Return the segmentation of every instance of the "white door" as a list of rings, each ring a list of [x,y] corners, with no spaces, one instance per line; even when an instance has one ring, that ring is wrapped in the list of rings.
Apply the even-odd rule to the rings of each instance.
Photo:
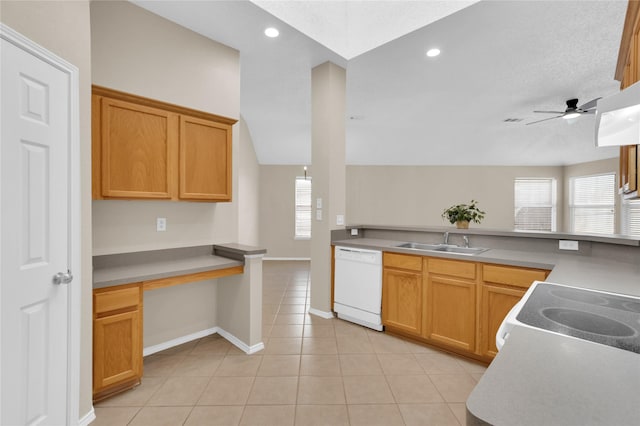
[[[68,423],[68,350],[69,328],[68,284],[54,284],[54,275],[67,272],[69,263],[69,216],[70,92],[69,74],[2,38],[0,48],[1,54],[0,193],[1,355],[1,425],[63,425]],[[62,281],[70,277],[62,275]]]

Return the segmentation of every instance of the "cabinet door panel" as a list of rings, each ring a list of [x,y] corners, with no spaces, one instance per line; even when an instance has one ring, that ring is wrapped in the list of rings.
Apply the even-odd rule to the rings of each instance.
[[[101,174],[102,182],[102,195],[106,197],[148,198],[171,199],[172,161],[171,150],[176,138],[175,116],[168,112],[108,98],[102,98],[101,146],[102,150]]]
[[[383,325],[397,328],[416,335],[420,335],[421,331],[422,315],[422,274],[390,269],[384,269],[383,276],[383,298],[382,317]]]
[[[140,329],[141,319],[140,310],[122,313],[94,320],[94,395],[107,387],[132,379],[141,378],[142,372],[141,327]]]
[[[476,321],[475,316],[476,311],[475,302],[476,284],[472,282],[429,274],[427,281],[427,305],[426,313],[428,317],[426,334],[427,338],[470,352],[475,352]]]
[[[181,116],[180,125],[180,187],[179,198],[184,199],[229,201],[231,197],[231,169],[232,165],[231,150],[231,130],[230,126],[209,121],[185,116]]]
[[[497,354],[496,341],[496,334],[502,322],[510,310],[524,295],[526,290],[516,289],[506,287],[490,285],[482,285],[481,329],[482,335],[482,354],[493,357]]]

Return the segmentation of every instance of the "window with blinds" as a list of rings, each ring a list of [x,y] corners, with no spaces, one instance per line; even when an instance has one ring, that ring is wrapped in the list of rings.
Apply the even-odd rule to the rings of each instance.
[[[616,194],[615,181],[615,173],[576,177],[570,178],[570,190],[571,190],[570,201],[571,231],[579,233],[613,234],[615,229],[615,198]]]
[[[295,181],[295,239],[309,239],[311,235],[312,197],[311,192],[311,177],[297,177]]]
[[[556,231],[556,180],[552,178],[516,178],[514,182],[514,204],[515,230],[521,230]]]
[[[640,237],[640,200],[632,200],[634,201],[625,200],[622,204],[622,227],[621,232],[625,235]]]

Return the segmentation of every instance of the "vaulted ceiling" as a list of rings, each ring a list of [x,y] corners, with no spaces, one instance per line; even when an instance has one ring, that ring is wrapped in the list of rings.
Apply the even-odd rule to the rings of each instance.
[[[241,52],[241,115],[246,119],[260,164],[311,164],[311,68],[329,60],[347,69],[347,164],[406,165],[567,165],[617,156],[618,149],[594,147],[594,116],[584,116],[571,120],[555,119],[532,125],[526,123],[553,116],[532,113],[536,110],[564,110],[566,99],[579,98],[579,104],[617,92],[620,84],[613,79],[627,1],[506,1],[454,2],[397,0],[376,2],[164,1],[133,1],[138,5]],[[280,36],[272,40],[264,36],[263,30],[270,25],[279,28]],[[428,58],[425,51],[436,46],[443,52],[438,57]],[[383,29],[386,22],[392,31]]]

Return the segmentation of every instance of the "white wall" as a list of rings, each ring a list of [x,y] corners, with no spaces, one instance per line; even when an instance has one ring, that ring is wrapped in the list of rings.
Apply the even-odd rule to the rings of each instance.
[[[211,113],[238,119],[240,96],[240,52],[199,35],[127,2],[113,1],[91,2],[91,19],[93,83],[99,85]],[[239,170],[240,158],[245,157],[247,163],[251,163],[251,156],[240,155],[240,127],[237,123],[233,129],[233,203],[202,203],[155,201],[93,201],[93,230],[94,254],[118,253],[239,241]],[[216,305],[217,283],[213,280],[200,283],[187,284],[174,289],[168,288],[146,292],[144,306],[144,346],[146,347],[217,325]],[[155,232],[156,217],[167,217],[167,232]],[[243,221],[250,222],[247,216]]]
[[[83,281],[72,285],[81,285],[81,335],[80,398],[79,413],[71,414],[83,417],[92,409],[92,283],[91,238],[91,108],[90,97],[91,71],[90,30],[89,1],[4,1],[0,2],[0,21],[78,67],[80,88],[80,125],[81,189],[81,257]],[[69,421],[76,422],[73,416]]]

